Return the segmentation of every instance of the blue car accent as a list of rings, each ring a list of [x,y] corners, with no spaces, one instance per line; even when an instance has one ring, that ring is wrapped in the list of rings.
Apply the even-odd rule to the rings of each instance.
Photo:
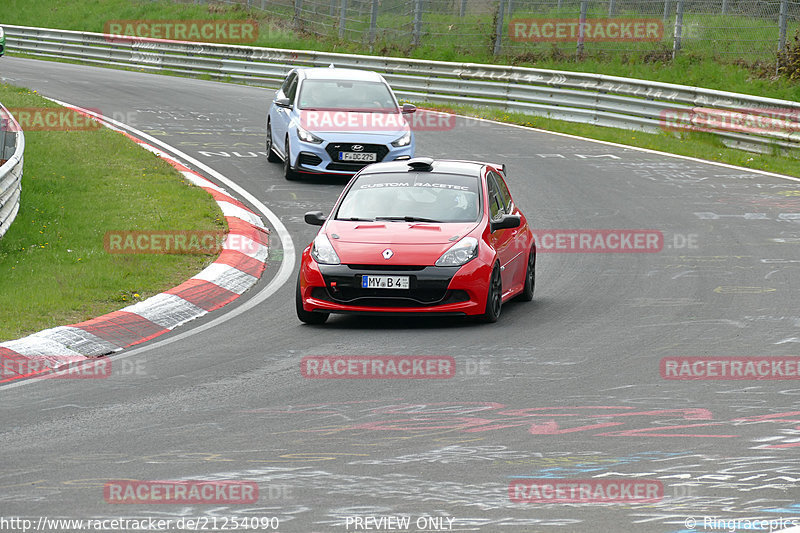
[[[414,156],[415,146],[414,134],[404,116],[417,110],[414,105],[405,104],[401,107],[385,79],[378,73],[353,69],[332,68],[296,68],[289,72],[281,88],[276,93],[268,112],[266,146],[269,162],[282,162],[286,179],[296,179],[299,174],[326,174],[351,176],[369,164],[376,162],[410,159]]]

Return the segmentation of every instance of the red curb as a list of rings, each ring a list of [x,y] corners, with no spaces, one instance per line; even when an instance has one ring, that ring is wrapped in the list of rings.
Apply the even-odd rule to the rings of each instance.
[[[168,290],[164,293],[175,295],[209,312],[219,308],[229,303],[241,295],[228,290],[208,281],[192,278],[178,286]]]
[[[252,212],[252,210],[247,207],[241,202],[237,200],[229,195],[225,194],[214,188],[208,187],[201,187],[213,197],[215,201],[219,202],[222,201],[230,203],[248,211]]]
[[[242,235],[247,237],[256,242],[265,246],[268,246],[269,242],[269,232],[267,229],[256,226],[248,222],[236,217],[225,217],[229,230],[229,234]]]
[[[144,342],[169,331],[161,326],[137,314],[124,311],[116,311],[88,321],[70,325],[84,330],[121,348],[127,347]]]
[[[265,267],[265,263],[249,256],[237,250],[224,249],[215,262],[228,265],[257,278],[259,278]]]
[[[17,374],[12,368],[10,369],[3,361],[19,361],[21,365],[27,366],[24,362],[30,359],[10,349],[4,347],[0,347],[0,367],[3,367],[0,371],[0,383],[8,382],[46,372],[44,369],[36,372],[29,372],[25,374]],[[14,374],[12,377],[4,377],[7,372]]]

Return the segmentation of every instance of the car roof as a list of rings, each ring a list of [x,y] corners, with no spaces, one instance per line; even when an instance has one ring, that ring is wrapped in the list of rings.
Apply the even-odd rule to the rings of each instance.
[[[411,170],[409,163],[427,159],[425,158],[414,158],[416,159],[375,163],[364,168],[360,174],[394,173],[411,172],[428,173],[451,174],[457,174],[467,176],[481,177],[482,169],[487,166],[496,166],[491,164],[477,161],[453,160],[432,160],[428,159],[432,168],[429,170]]]
[[[376,72],[347,68],[313,67],[301,68],[297,69],[305,79],[324,79],[347,80],[352,80],[373,81],[380,82],[384,81],[382,76]]]

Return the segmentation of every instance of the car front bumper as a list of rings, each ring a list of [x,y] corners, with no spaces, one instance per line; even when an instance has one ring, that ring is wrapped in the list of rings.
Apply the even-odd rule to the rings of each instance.
[[[303,307],[306,311],[317,311],[329,313],[343,313],[397,315],[436,314],[461,315],[479,315],[484,313],[491,268],[476,259],[460,267],[410,266],[392,267],[381,265],[321,265],[315,262],[307,251],[303,255],[300,273],[300,288]],[[361,279],[363,275],[409,276],[410,289],[361,289]]]
[[[328,141],[318,144],[309,143],[298,139],[290,145],[291,159],[296,171],[305,173],[324,174],[352,175],[373,162],[390,161],[408,159],[414,157],[414,143],[401,147],[395,147],[390,144],[384,144],[373,142],[342,142]],[[376,161],[360,162],[353,162],[341,161],[337,158],[340,152],[352,152],[352,145],[362,146],[362,153],[376,153]]]

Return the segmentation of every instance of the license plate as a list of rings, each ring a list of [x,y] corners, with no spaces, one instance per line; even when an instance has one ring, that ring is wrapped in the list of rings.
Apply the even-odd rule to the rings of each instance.
[[[374,288],[385,289],[409,289],[409,276],[396,276],[362,275],[362,288],[366,288],[370,289]]]
[[[377,154],[369,152],[339,152],[339,160],[342,161],[369,162],[375,162],[377,159]]]

